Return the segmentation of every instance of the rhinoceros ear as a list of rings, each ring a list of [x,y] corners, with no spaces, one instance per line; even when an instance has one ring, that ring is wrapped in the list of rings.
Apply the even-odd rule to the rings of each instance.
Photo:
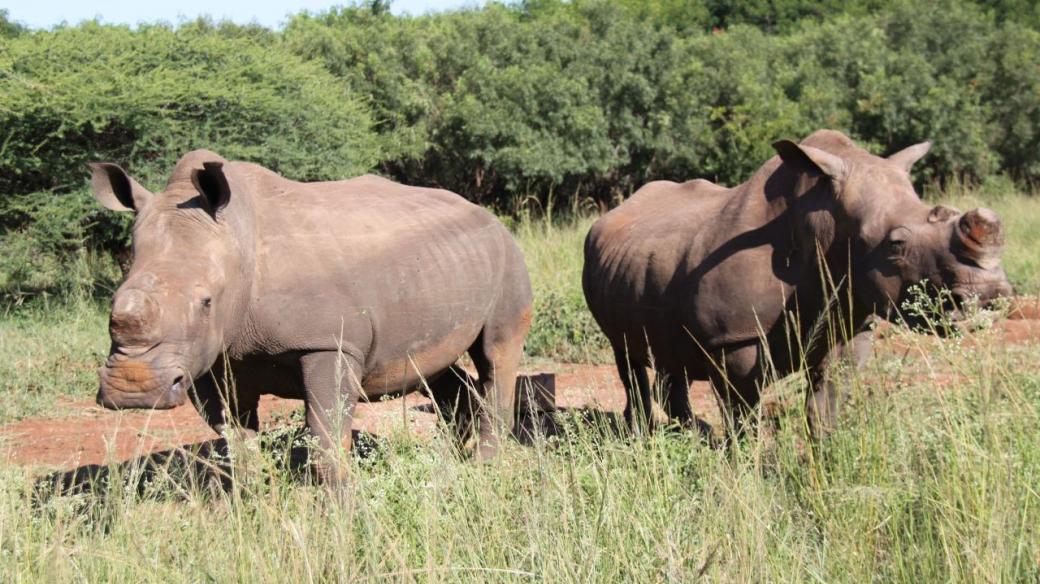
[[[212,216],[216,219],[218,214],[230,201],[230,187],[223,170],[223,162],[204,162],[203,168],[192,171],[191,178],[194,185],[204,199]]]
[[[92,173],[91,182],[96,197],[103,206],[114,211],[132,211],[137,212],[144,208],[155,195],[140,185],[133,179],[118,165],[110,163],[92,163],[88,165]]]
[[[842,158],[819,149],[809,146],[797,144],[789,140],[779,140],[772,145],[783,161],[794,166],[826,175],[834,179],[841,180],[845,178],[847,171],[846,164]]]
[[[889,156],[888,160],[898,165],[908,172],[909,172],[913,165],[930,151],[932,144],[929,140],[906,148],[895,153]]]

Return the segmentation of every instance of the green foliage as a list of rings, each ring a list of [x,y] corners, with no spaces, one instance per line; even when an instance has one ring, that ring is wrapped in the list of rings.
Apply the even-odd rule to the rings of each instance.
[[[402,181],[439,184],[475,200],[504,207],[530,193],[564,192],[564,198],[590,196],[603,202],[623,197],[648,180],[665,177],[679,179],[703,172],[704,157],[714,150],[721,159],[757,137],[748,134],[741,143],[718,147],[726,138],[715,135],[711,122],[712,111],[725,106],[731,63],[717,64],[712,53],[698,62],[703,67],[688,66],[689,56],[712,42],[688,41],[649,23],[629,18],[610,3],[584,4],[577,12],[540,10],[533,18],[495,4],[484,10],[412,19],[396,19],[357,9],[341,9],[317,16],[297,16],[286,29],[286,42],[305,58],[317,58],[359,92],[373,95],[380,132],[387,141],[382,169]],[[735,41],[726,45],[735,58],[761,72],[767,65]],[[764,103],[743,109],[744,125],[756,124],[749,116],[776,114]],[[754,142],[758,152],[739,152],[760,164],[767,143]],[[730,178],[731,168],[722,164],[708,165],[708,173]],[[746,80],[753,101],[764,79]],[[699,83],[709,95],[690,90],[689,83]],[[760,34],[762,49],[769,48]]]
[[[1017,176],[1035,183],[1040,179],[1040,111],[1040,71],[1037,58],[1040,53],[1040,4],[1034,4],[1037,14],[1033,29],[1011,22],[1004,25],[1004,33],[992,41],[986,49],[989,78],[983,85],[982,101],[990,108],[992,120],[999,120],[999,124],[991,134],[990,139],[994,149],[1002,159],[1002,166]]]
[[[816,444],[806,437],[800,396],[780,394],[780,414],[727,449],[712,449],[690,432],[670,428],[646,437],[619,436],[596,406],[558,417],[565,434],[529,447],[509,446],[501,461],[480,465],[459,456],[446,436],[421,437],[400,425],[368,441],[367,453],[350,460],[350,483],[338,492],[314,486],[287,462],[297,425],[267,433],[258,444],[233,443],[228,457],[189,452],[155,461],[150,473],[140,463],[82,468],[77,478],[96,476],[84,494],[57,494],[48,476],[34,484],[31,471],[8,464],[0,471],[0,521],[3,525],[0,571],[15,581],[93,581],[148,582],[193,580],[283,582],[320,581],[549,582],[1036,582],[1039,574],[1040,380],[1036,368],[1038,346],[1011,346],[992,336],[976,335],[973,343],[905,335],[858,374],[841,374],[850,398],[834,434]],[[94,360],[104,345],[77,340],[86,324],[103,329],[103,319],[85,318],[75,310],[13,323],[0,321],[0,367],[14,362],[23,383],[4,395],[5,408],[28,393],[24,388],[65,388],[76,397],[88,395],[96,384],[75,363]],[[223,489],[215,478],[222,471],[234,477]],[[119,425],[119,413],[98,414]]]
[[[192,149],[205,146],[231,158],[258,161],[296,178],[313,179],[349,176],[369,168],[375,159],[366,110],[346,91],[336,88],[326,72],[283,51],[271,50],[251,37],[208,32],[195,25],[175,31],[160,26],[144,27],[137,31],[88,23],[78,27],[20,36],[1,44],[0,65],[4,80],[0,97],[0,127],[5,128],[4,147],[0,161],[0,193],[9,194],[72,189],[84,184],[83,162],[101,159],[119,161],[150,183],[160,185],[178,156]]]
[[[1014,22],[1031,28],[1035,30],[1040,30],[1040,4],[1032,0],[975,0],[977,4],[986,8],[987,12],[994,15],[1001,22]]]
[[[544,207],[572,208],[587,198],[609,206],[651,180],[705,178],[732,185],[744,180],[773,154],[770,144],[778,138],[800,138],[821,127],[840,129],[882,155],[930,138],[934,150],[914,169],[918,184],[984,182],[1001,175],[1026,184],[1040,180],[1040,42],[1029,5],[1006,0],[972,2],[895,0],[728,2],[531,0],[414,18],[392,16],[382,1],[291,18],[284,31],[199,20],[178,27],[144,26],[135,31],[91,23],[49,32],[13,32],[0,42],[0,249],[20,260],[1,261],[0,293],[33,294],[28,271],[12,264],[57,264],[87,248],[119,252],[126,241],[126,218],[99,213],[77,192],[85,187],[84,161],[104,159],[120,162],[148,186],[159,187],[176,158],[192,148],[208,147],[228,157],[254,161],[299,179],[344,178],[373,168],[401,182],[443,187],[508,213],[534,198]]]
[[[566,18],[538,22],[522,20],[517,12],[494,5],[483,11],[458,13],[414,19],[398,19],[358,9],[341,9],[317,17],[301,16],[288,24],[285,41],[304,57],[323,59],[330,70],[342,76],[356,91],[373,95],[380,130],[388,141],[382,169],[404,181],[443,185],[478,201],[502,204],[507,198],[566,184],[570,191],[580,180],[597,181],[615,165],[619,155],[611,146],[611,120],[596,94],[607,89],[602,82],[604,61],[613,60],[595,53],[610,50],[616,57],[628,49],[624,39],[598,35]],[[618,62],[609,63],[616,73]]]
[[[788,32],[806,22],[817,22],[840,16],[862,16],[885,11],[897,6],[910,6],[918,9],[936,5],[928,0],[610,0],[629,16],[650,22],[657,26],[687,32],[717,30],[739,25],[749,25],[769,33]],[[981,10],[999,22],[1015,22],[1040,30],[1040,5],[1030,0],[966,0],[961,3]],[[520,3],[524,11],[534,16],[553,12],[581,11],[584,7],[607,0],[524,0]]]
[[[68,297],[90,292],[110,297],[122,276],[115,257],[105,250],[120,250],[124,246],[127,216],[101,209],[92,194],[83,188],[70,193],[41,193],[12,197],[8,201],[7,216],[19,215],[25,218],[24,226],[0,238],[0,297],[9,302],[21,302],[42,292]]]
[[[958,176],[983,177],[999,170],[1015,174],[1022,169],[1002,163],[991,138],[1001,132],[1004,120],[993,117],[983,92],[991,86],[986,60],[990,44],[1003,36],[974,10],[952,3],[926,7],[906,5],[870,18],[840,18],[822,25],[807,27],[787,38],[784,58],[793,72],[786,89],[811,118],[811,126],[838,126],[885,154],[927,138],[935,141],[934,150],[916,170],[919,177],[943,180]]]
[[[20,24],[9,19],[9,13],[7,9],[0,9],[0,38],[9,37],[13,37],[25,32],[25,28]]]
[[[1001,172],[1024,180],[1036,180],[1039,70],[1027,64],[1040,58],[1035,31],[1012,22],[998,23],[995,16],[968,2],[866,1],[837,10],[806,2],[707,4],[713,19],[725,16],[727,29],[708,35],[675,33],[680,11],[697,11],[697,3],[556,2],[528,1],[516,9],[500,6],[412,19],[348,8],[294,18],[286,29],[286,43],[304,58],[318,59],[358,93],[372,95],[385,153],[382,171],[403,181],[442,185],[475,200],[503,207],[532,193],[564,193],[555,200],[589,196],[604,203],[622,197],[651,179],[705,177],[734,185],[773,154],[768,144],[781,137],[801,137],[820,127],[838,128],[885,154],[925,139],[934,139],[937,148],[917,173],[920,181],[986,177]],[[764,20],[784,21],[784,35],[770,35]],[[760,9],[788,16],[755,16]]]
[[[145,26],[136,31],[91,23],[49,32],[31,32],[0,41],[0,247],[6,254],[5,262],[29,262],[20,269],[85,249],[120,250],[125,243],[127,218],[102,213],[82,192],[87,176],[85,162],[109,159],[122,165],[149,187],[160,188],[177,158],[189,150],[206,147],[233,159],[256,161],[297,179],[313,180],[353,176],[370,168],[379,155],[366,106],[317,64],[305,62],[285,51],[270,50],[279,40],[266,29],[211,24],[201,20],[175,31],[161,26]],[[0,290],[9,295],[14,284],[23,291],[28,280],[5,267]]]

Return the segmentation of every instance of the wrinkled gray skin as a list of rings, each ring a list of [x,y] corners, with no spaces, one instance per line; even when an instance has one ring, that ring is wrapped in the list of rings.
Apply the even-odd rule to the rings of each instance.
[[[912,188],[908,169],[931,148],[929,143],[915,145],[884,159],[870,154],[838,132],[821,129],[799,144],[783,140],[773,145],[779,155],[770,160],[745,183],[730,189],[702,180],[649,183],[593,225],[586,240],[583,284],[588,306],[613,346],[618,369],[629,395],[626,418],[650,424],[650,390],[646,368],[651,365],[665,381],[665,412],[685,423],[693,421],[687,391],[691,380],[710,380],[736,421],[756,405],[768,374],[785,375],[807,367],[812,385],[807,400],[810,427],[817,435],[833,426],[839,390],[828,378],[829,365],[845,360],[860,365],[869,357],[872,339],[868,321],[876,316],[888,319],[907,297],[909,286],[928,280],[933,295],[939,285],[948,288],[959,302],[972,295],[984,302],[1012,292],[999,260],[1004,238],[998,217],[986,208],[965,212],[923,203]]]
[[[488,458],[496,453],[503,425],[511,421],[516,372],[531,314],[531,290],[523,256],[509,233],[492,214],[448,191],[404,186],[372,175],[339,182],[298,183],[251,163],[229,162],[209,151],[194,151],[180,159],[164,192],[152,195],[114,164],[92,164],[94,192],[108,209],[134,212],[132,262],[126,280],[114,295],[110,324],[111,352],[100,372],[98,403],[109,408],[169,408],[185,403],[191,393],[201,414],[219,434],[237,426],[255,433],[259,395],[267,393],[305,400],[307,427],[327,453],[337,444],[349,444],[352,413],[358,399],[372,399],[409,390],[442,373],[468,351],[479,373],[477,416],[479,424],[478,458]],[[320,477],[333,482],[343,479],[341,467],[328,455],[319,465]]]

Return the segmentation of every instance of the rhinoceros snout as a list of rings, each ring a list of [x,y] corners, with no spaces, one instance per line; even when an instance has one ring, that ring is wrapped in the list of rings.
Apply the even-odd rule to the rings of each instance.
[[[985,309],[990,309],[1000,305],[1003,300],[1010,298],[1014,295],[1014,289],[1005,276],[985,283],[979,283],[966,287],[954,287],[951,292],[956,308],[962,308],[973,302],[978,306]]]
[[[191,380],[179,369],[169,369],[157,371],[144,364],[129,362],[114,366],[109,365],[99,368],[99,387],[96,399],[97,404],[107,409],[168,409],[181,405],[187,401],[187,390]]]

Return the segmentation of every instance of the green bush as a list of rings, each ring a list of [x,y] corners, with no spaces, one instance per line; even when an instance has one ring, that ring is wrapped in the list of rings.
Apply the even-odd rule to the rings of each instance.
[[[0,237],[0,298],[19,302],[43,292],[68,297],[97,292],[109,295],[115,288],[121,275],[117,260],[110,252],[124,246],[125,216],[102,209],[87,188],[63,194],[43,193],[13,197],[7,201],[8,217],[16,213],[27,218],[25,225]]]
[[[932,8],[905,6],[874,17],[843,17],[823,24],[807,26],[789,36],[776,39],[777,64],[770,68],[776,80],[807,120],[802,132],[812,127],[837,127],[884,155],[927,138],[936,142],[931,155],[915,169],[921,178],[945,180],[959,176],[984,177],[1002,168],[1001,161],[986,137],[1002,123],[992,118],[982,96],[987,81],[984,53],[998,31],[975,10],[946,3]]]
[[[557,185],[567,185],[569,193],[580,180],[593,180],[613,169],[618,154],[611,139],[611,121],[596,94],[604,88],[588,75],[601,65],[593,52],[606,48],[613,37],[598,36],[569,20],[525,21],[517,11],[492,4],[488,9],[413,19],[401,19],[360,9],[339,9],[316,17],[304,15],[291,21],[285,32],[287,44],[305,58],[319,58],[357,92],[372,95],[388,155],[381,164],[384,171],[406,182],[442,185],[477,201],[500,204],[527,193],[545,191]],[[625,47],[618,41],[614,50],[621,53]],[[651,38],[660,34],[644,27]]]
[[[989,43],[985,53],[989,67],[989,77],[983,88],[982,101],[988,105],[994,122],[989,141],[1001,158],[1003,168],[1017,177],[1035,183],[1040,179],[1040,69],[1037,65],[1040,52],[1040,25],[1030,29],[1009,21],[998,36]],[[1037,15],[1036,22],[1040,24],[1040,5],[1033,5]]]
[[[189,150],[206,146],[229,158],[255,161],[298,179],[344,178],[369,170],[379,156],[366,105],[317,64],[305,62],[286,51],[273,50],[260,35],[243,28],[213,27],[201,22],[174,30],[160,26],[145,26],[136,31],[92,23],[53,31],[21,34],[0,42],[0,249],[38,260],[91,248],[119,249],[126,237],[126,218],[98,214],[80,193],[87,180],[86,161],[108,160],[120,163],[146,185],[159,190],[177,158]],[[9,294],[12,281],[29,282],[7,271],[0,293]]]
[[[608,342],[588,309],[579,285],[577,290],[548,287],[537,289],[534,304],[535,323],[526,339],[525,348],[529,355],[564,362],[609,362],[611,355]]]
[[[92,23],[45,33],[0,26],[0,250],[41,264],[91,248],[119,251],[126,238],[125,219],[98,213],[76,193],[85,186],[84,162],[103,158],[122,163],[148,186],[158,188],[175,159],[189,149],[207,146],[231,158],[252,160],[299,179],[340,178],[373,169],[402,182],[443,187],[510,214],[536,200],[541,207],[573,209],[589,198],[605,208],[651,180],[705,177],[731,186],[744,180],[773,154],[770,144],[778,138],[799,138],[822,126],[842,130],[882,155],[929,138],[936,147],[915,170],[918,184],[978,183],[1003,175],[1026,184],[1040,181],[1040,40],[1031,6],[1011,0],[977,1],[858,0],[852,3],[677,1],[531,0],[414,18],[391,16],[384,1],[293,17],[283,31],[199,20],[176,28],[144,26],[135,31]],[[31,294],[27,268],[2,278]]]
[[[177,157],[192,148],[207,147],[231,158],[257,161],[297,178],[312,179],[349,176],[368,169],[377,158],[366,108],[318,66],[263,45],[248,37],[221,36],[190,27],[175,31],[159,26],[132,31],[126,28],[86,24],[78,27],[18,36],[1,44],[0,69],[3,74],[0,116],[6,147],[0,154],[0,194],[72,189],[84,183],[83,162],[99,159],[117,160],[154,185],[166,176]]]
[[[708,35],[676,31],[680,15],[664,23],[659,15],[698,9],[696,4],[583,1],[566,3],[549,0],[415,18],[400,18],[358,7],[293,18],[285,32],[286,44],[305,59],[318,59],[357,93],[371,95],[384,144],[383,172],[406,182],[442,185],[477,201],[506,209],[531,194],[568,205],[573,198],[590,197],[604,203],[621,198],[651,179],[705,177],[729,184],[739,183],[772,154],[769,144],[780,137],[801,137],[822,126],[840,129],[884,154],[925,139],[935,140],[934,152],[918,170],[918,180],[980,179],[1000,172],[1028,181],[1037,180],[1037,138],[1040,73],[1028,64],[1040,58],[1036,31],[1012,22],[998,23],[999,10],[985,10],[972,3],[863,0],[826,21],[808,2],[769,3],[784,15],[783,35],[766,34],[774,28],[749,15],[755,6],[706,3],[711,12],[748,13],[725,23],[751,22],[759,26],[735,25]]]
[[[4,9],[0,9],[0,38],[17,36],[25,31],[23,26],[10,20],[8,10]]]
[[[723,29],[739,25],[748,25],[770,33],[787,32],[808,21],[817,22],[844,15],[861,16],[885,11],[895,6],[910,5],[919,8],[929,5],[928,0],[610,0],[612,4],[619,6],[629,16],[650,22],[659,27],[667,27],[679,31],[703,31]],[[962,4],[970,5],[982,11],[999,22],[1015,22],[1040,30],[1040,5],[1031,0],[962,0]],[[529,13],[539,15],[551,12],[573,11],[605,0],[524,0],[521,5]]]

